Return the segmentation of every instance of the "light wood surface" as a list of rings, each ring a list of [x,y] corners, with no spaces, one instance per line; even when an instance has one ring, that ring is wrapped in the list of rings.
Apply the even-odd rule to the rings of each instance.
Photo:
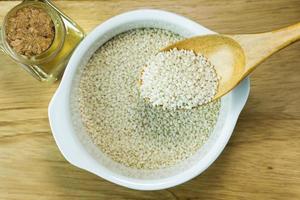
[[[239,119],[237,126],[229,143],[222,154],[214,164],[200,176],[184,184],[167,190],[146,192],[136,191],[117,186],[89,173],[74,167],[64,160],[53,140],[49,126],[47,115],[47,106],[58,84],[50,85],[41,84],[29,76],[6,56],[0,53],[0,200],[42,200],[46,199],[59,200],[140,199],[184,199],[188,200],[217,199],[263,199],[281,199],[296,200],[300,199],[300,49],[300,43],[295,43],[275,55],[262,64],[251,76],[251,92],[249,100]],[[159,8],[173,11],[188,17],[218,32],[225,33],[250,33],[268,31],[296,23],[300,20],[300,0],[271,0],[251,1],[247,0],[185,1],[169,1],[149,0],[141,1],[115,0],[113,1],[56,1],[57,5],[81,25],[87,32],[105,20],[119,13],[137,8]],[[0,22],[8,10],[19,2],[13,1],[0,1]]]

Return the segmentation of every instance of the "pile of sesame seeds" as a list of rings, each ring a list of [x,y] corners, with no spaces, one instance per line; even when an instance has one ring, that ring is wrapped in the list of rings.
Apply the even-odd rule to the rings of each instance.
[[[116,36],[100,47],[94,54],[81,73],[77,90],[76,106],[80,115],[82,123],[87,133],[100,150],[115,161],[129,167],[137,169],[153,169],[166,168],[186,159],[195,153],[205,143],[212,132],[217,121],[220,107],[220,101],[213,102],[190,110],[166,110],[161,107],[154,107],[146,102],[140,95],[140,87],[139,82],[141,73],[146,62],[155,56],[161,48],[182,39],[182,37],[170,31],[159,29],[146,28],[144,29],[135,29]]]
[[[205,104],[211,101],[217,92],[218,82],[218,78],[213,65],[209,62],[207,58],[200,54],[196,54],[192,51],[188,50],[179,50],[175,48],[168,51],[159,52],[159,53],[148,61],[142,76],[141,95],[150,102],[153,106],[161,106],[167,109],[190,109],[197,106]]]

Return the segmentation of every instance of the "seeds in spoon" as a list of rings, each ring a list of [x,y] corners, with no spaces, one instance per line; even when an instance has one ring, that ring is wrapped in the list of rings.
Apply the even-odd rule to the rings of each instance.
[[[141,96],[148,100],[153,106],[161,106],[167,109],[190,109],[197,106],[205,104],[211,101],[217,92],[218,84],[218,77],[213,65],[208,60],[206,57],[200,54],[196,54],[192,51],[186,50],[171,49],[173,50],[160,52],[147,62],[145,69],[142,75]]]

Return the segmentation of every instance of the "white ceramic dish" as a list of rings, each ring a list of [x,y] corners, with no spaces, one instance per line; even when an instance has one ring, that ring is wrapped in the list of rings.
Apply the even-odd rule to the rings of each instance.
[[[158,10],[138,10],[125,13],[112,18],[100,25],[87,36],[76,49],[72,56],[66,69],[60,85],[50,103],[49,108],[49,119],[53,135],[60,150],[66,159],[72,164],[95,174],[109,181],[129,188],[143,190],[155,190],[167,188],[180,184],[189,180],[201,173],[214,162],[220,154],[227,143],[232,133],[239,115],[247,100],[250,88],[249,79],[245,79],[240,85],[222,99],[221,104],[221,109],[217,124],[211,136],[202,148],[192,157],[175,166],[161,170],[136,170],[125,167],[113,161],[102,153],[98,148],[93,145],[88,137],[80,128],[80,119],[76,118],[76,113],[72,113],[72,100],[73,94],[72,90],[76,85],[76,81],[74,81],[82,68],[93,54],[101,45],[114,36],[120,33],[134,28],[143,27],[153,27],[167,29],[178,33],[186,37],[197,35],[210,34],[215,33],[188,19],[172,13]]]

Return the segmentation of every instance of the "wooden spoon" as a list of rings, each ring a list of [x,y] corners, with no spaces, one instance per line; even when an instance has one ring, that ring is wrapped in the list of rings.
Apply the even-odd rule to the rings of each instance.
[[[220,79],[217,93],[216,94],[213,100],[220,98],[231,90],[236,86],[248,75],[255,69],[257,65],[276,52],[283,48],[300,39],[300,23],[299,23],[274,31],[255,34],[222,35],[217,34],[213,35],[198,36],[186,39],[173,44],[163,49],[162,51],[167,51],[174,48],[181,49],[192,50],[196,53],[200,53],[206,56],[214,66]]]

